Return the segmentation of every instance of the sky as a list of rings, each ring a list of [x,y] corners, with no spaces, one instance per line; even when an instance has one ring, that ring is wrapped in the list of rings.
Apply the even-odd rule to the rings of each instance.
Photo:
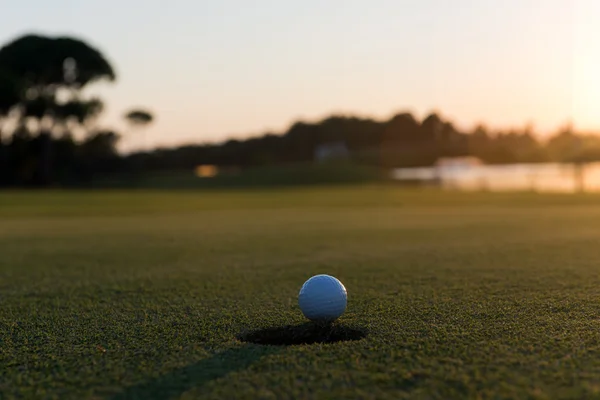
[[[104,53],[117,71],[116,83],[98,83],[87,91],[103,98],[107,106],[100,123],[125,133],[120,149],[127,150],[160,146],[223,141],[230,138],[242,138],[270,132],[284,132],[296,120],[316,121],[334,113],[384,119],[406,110],[421,118],[434,110],[465,130],[480,122],[496,128],[521,127],[531,123],[540,134],[549,134],[570,121],[580,130],[600,130],[600,23],[600,0],[256,0],[54,0],[10,1],[0,15],[0,45],[27,33],[74,36],[83,39]],[[121,116],[133,107],[143,107],[155,113],[156,121],[143,132],[130,132]]]

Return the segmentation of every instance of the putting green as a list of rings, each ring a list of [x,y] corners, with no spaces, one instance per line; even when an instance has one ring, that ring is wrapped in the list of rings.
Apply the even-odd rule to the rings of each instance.
[[[399,190],[391,187],[342,187],[334,189],[208,192],[9,192],[0,194],[0,398],[113,399],[171,399],[434,398],[600,398],[600,197],[594,195],[470,194]],[[320,272],[337,276],[348,289],[348,309],[332,328],[307,325],[297,305],[297,293],[305,279]]]

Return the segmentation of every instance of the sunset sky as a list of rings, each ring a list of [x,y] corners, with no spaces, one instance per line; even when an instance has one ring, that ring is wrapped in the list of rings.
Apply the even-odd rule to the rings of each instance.
[[[469,128],[481,120],[494,127],[523,126],[530,121],[540,133],[550,132],[571,118],[579,129],[600,129],[600,1],[596,0],[273,0],[87,0],[34,0],[26,2],[11,1],[0,16],[0,40],[2,44],[23,34],[33,32],[54,35],[74,35],[99,48],[115,66],[119,80],[114,84],[100,84],[89,90],[104,97],[108,106],[102,123],[122,130],[121,115],[130,107],[143,106],[156,113],[157,119],[144,138],[138,135],[123,141],[123,148],[212,141],[261,134],[267,131],[281,132],[297,119],[315,120],[336,112],[385,119],[399,111],[408,110],[420,118],[433,109],[462,127]]]

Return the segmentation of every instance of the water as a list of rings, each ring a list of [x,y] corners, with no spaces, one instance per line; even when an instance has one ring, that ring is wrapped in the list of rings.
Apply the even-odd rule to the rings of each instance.
[[[492,166],[488,165],[474,166],[455,166],[431,168],[415,168],[397,169],[392,172],[392,176],[398,180],[412,180],[435,181],[441,186],[448,189],[467,190],[489,190],[493,191],[524,190],[559,192],[575,192],[582,188],[586,191],[600,191],[600,162],[583,165],[578,173],[578,168],[571,164],[548,163],[544,164],[520,164]]]

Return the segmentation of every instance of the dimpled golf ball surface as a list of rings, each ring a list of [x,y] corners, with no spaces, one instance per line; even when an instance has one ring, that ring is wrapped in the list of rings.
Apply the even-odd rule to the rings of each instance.
[[[304,283],[299,293],[298,300],[299,307],[306,318],[313,321],[332,321],[340,317],[345,311],[347,304],[347,291],[343,284],[337,279],[331,275],[320,274],[312,277]]]

